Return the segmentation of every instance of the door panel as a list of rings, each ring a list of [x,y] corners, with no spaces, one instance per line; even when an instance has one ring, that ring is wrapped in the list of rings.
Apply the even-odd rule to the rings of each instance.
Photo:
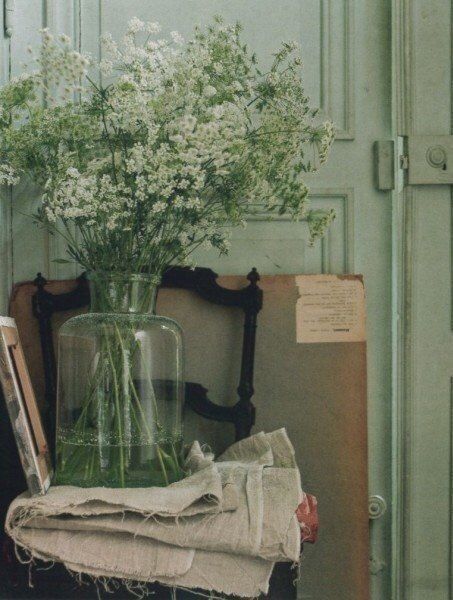
[[[336,121],[338,137],[328,164],[317,177],[310,178],[314,206],[337,208],[338,217],[327,237],[313,248],[308,248],[306,226],[285,220],[269,221],[263,216],[249,221],[246,229],[235,231],[230,256],[219,258],[207,253],[198,255],[198,264],[208,264],[220,273],[245,273],[254,265],[263,273],[342,272],[359,272],[364,273],[367,293],[369,355],[370,492],[390,497],[391,344],[391,196],[374,190],[372,148],[373,141],[391,137],[390,42],[390,7],[388,2],[355,2],[351,0],[284,0],[277,3],[272,0],[229,0],[157,0],[150,5],[142,0],[133,0],[126,5],[120,0],[106,0],[100,3],[100,31],[111,31],[116,38],[120,37],[126,20],[133,16],[160,22],[165,32],[176,28],[184,35],[189,34],[194,23],[205,23],[215,14],[222,14],[226,20],[243,22],[245,37],[265,65],[281,39],[301,42],[306,85],[314,104],[320,105],[325,113]],[[372,525],[373,597],[389,599],[390,514]],[[304,562],[300,587],[301,597],[319,600],[316,594],[316,562],[311,563],[308,549]],[[95,42],[99,31],[96,23],[88,17],[88,2],[82,2],[82,44],[98,52]]]
[[[391,338],[391,235],[392,213],[390,194],[376,191],[374,187],[372,145],[375,140],[391,138],[390,1],[359,2],[352,0],[182,0],[26,0],[17,0],[12,41],[3,40],[2,81],[8,80],[10,63],[13,74],[18,71],[27,44],[36,42],[36,28],[47,24],[55,31],[69,33],[83,51],[99,56],[99,34],[107,30],[120,37],[128,19],[133,16],[161,22],[165,32],[176,29],[187,36],[195,23],[205,23],[215,14],[222,14],[226,20],[243,22],[245,36],[265,65],[282,39],[301,42],[306,86],[314,104],[322,107],[324,113],[335,120],[338,134],[329,162],[317,177],[310,178],[313,206],[337,209],[337,218],[326,238],[311,249],[307,244],[307,232],[305,223],[292,223],[284,218],[270,221],[265,214],[249,220],[247,229],[234,231],[231,255],[219,258],[212,254],[199,254],[198,263],[210,266],[220,273],[245,273],[254,265],[263,273],[363,272],[367,291],[370,469],[370,491],[390,499]],[[2,197],[1,230],[3,254],[1,297],[5,308],[10,282],[33,278],[38,269],[52,277],[65,277],[76,273],[77,267],[56,264],[51,261],[65,254],[61,242],[36,229],[20,212],[28,212],[29,203],[36,195],[31,187],[17,191],[11,212],[7,192]],[[388,514],[372,525],[372,555],[375,573],[372,579],[373,599],[389,599],[390,518]],[[308,548],[304,559],[300,591],[301,597],[324,600],[316,596],[317,562],[313,562]]]
[[[311,196],[311,207],[316,208],[332,207],[336,210],[335,225],[320,242],[311,247],[307,243],[307,228],[305,223],[295,224],[288,216],[274,217],[270,218],[266,213],[255,215],[248,220],[247,227],[234,230],[232,234],[231,247],[228,256],[217,259],[210,251],[198,252],[196,260],[199,265],[215,264],[215,268],[229,274],[245,274],[255,265],[261,273],[279,273],[296,274],[302,271],[308,273],[344,273],[353,271],[353,258],[352,254],[354,202],[352,189],[337,189],[332,190],[315,190]]]

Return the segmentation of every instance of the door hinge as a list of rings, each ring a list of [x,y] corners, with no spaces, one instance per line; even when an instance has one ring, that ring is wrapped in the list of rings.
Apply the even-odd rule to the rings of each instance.
[[[4,0],[3,8],[4,30],[4,35],[7,37],[11,37],[13,33],[13,20],[14,6],[15,0]]]
[[[376,141],[374,144],[374,160],[375,182],[376,188],[381,191],[389,191],[395,189],[395,145],[393,140],[387,140],[385,141]]]
[[[399,157],[399,165],[400,169],[405,170],[407,170],[409,167],[409,158],[407,154],[400,154]]]
[[[387,564],[385,561],[374,556],[371,556],[369,566],[371,575],[376,575],[378,574],[386,568]]]
[[[369,519],[374,520],[381,518],[387,511],[387,502],[382,496],[378,495],[373,495],[369,497],[368,511],[369,509]]]

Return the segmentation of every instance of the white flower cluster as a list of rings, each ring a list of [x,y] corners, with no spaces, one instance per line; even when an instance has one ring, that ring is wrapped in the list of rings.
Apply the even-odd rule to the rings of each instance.
[[[0,166],[0,185],[14,185],[18,183],[20,178],[16,175],[13,168],[10,165],[4,164]]]
[[[51,224],[63,223],[69,236],[71,222],[80,229],[82,243],[71,239],[70,252],[85,268],[138,271],[145,265],[159,271],[172,261],[184,262],[197,246],[211,246],[225,253],[228,248],[228,225],[244,224],[244,215],[259,203],[267,209],[306,217],[315,238],[331,220],[331,215],[318,215],[310,220],[306,201],[308,190],[301,174],[314,170],[326,160],[335,134],[331,122],[317,125],[302,86],[298,57],[290,58],[296,49],[295,44],[283,44],[270,71],[262,76],[256,66],[256,60],[240,39],[240,26],[226,26],[219,20],[205,29],[196,29],[193,38],[186,43],[178,32],[172,32],[169,39],[159,39],[160,25],[133,18],[120,44],[109,35],[102,36],[103,58],[96,68],[110,80],[103,86],[84,79],[90,61],[72,49],[67,36],[56,38],[45,29],[40,55],[35,59],[40,70],[2,93],[0,107],[29,105],[35,87],[43,84],[64,87],[66,92],[81,91],[81,103],[68,98],[66,104],[34,111],[20,131],[6,136],[3,152],[14,146],[14,160],[0,168],[0,181],[15,182],[14,168],[34,170],[46,182],[41,217]],[[313,164],[304,158],[309,145],[317,152]]]
[[[332,122],[326,121],[323,125],[324,130],[324,134],[321,138],[319,145],[319,150],[318,154],[320,163],[322,165],[327,161],[331,148],[335,138],[335,131]]]
[[[74,91],[82,91],[81,80],[86,75],[90,62],[88,58],[72,48],[70,37],[64,34],[59,35],[57,41],[48,28],[40,29],[42,37],[42,43],[39,55],[35,56],[32,48],[28,48],[34,62],[39,70],[41,86],[52,92],[52,86],[63,86],[63,96],[64,98]],[[49,94],[49,102],[53,99],[51,94]]]

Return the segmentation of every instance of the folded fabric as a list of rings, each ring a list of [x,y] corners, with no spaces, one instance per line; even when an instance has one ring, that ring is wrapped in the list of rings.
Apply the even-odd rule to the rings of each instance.
[[[165,488],[118,489],[100,488],[52,487],[45,496],[30,497],[24,493],[11,504],[6,521],[6,530],[18,546],[23,548],[33,557],[48,561],[62,562],[72,571],[99,577],[109,577],[142,582],[158,582],[169,586],[201,589],[251,598],[266,592],[274,563],[278,561],[298,562],[301,530],[295,512],[304,497],[293,448],[284,428],[269,434],[259,433],[233,445],[215,461],[195,441],[187,458],[187,466],[192,470],[190,476]]]

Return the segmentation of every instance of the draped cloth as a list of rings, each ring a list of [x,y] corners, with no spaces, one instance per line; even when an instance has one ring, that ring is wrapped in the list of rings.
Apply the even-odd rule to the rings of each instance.
[[[245,597],[254,597],[267,592],[274,563],[283,561],[298,562],[301,548],[301,528],[295,511],[306,497],[302,490],[293,447],[284,428],[270,433],[259,433],[234,444],[216,460],[195,442],[188,453],[186,465],[192,475],[165,488],[81,488],[69,486],[52,486],[46,495],[32,497],[23,493],[10,506],[6,521],[6,530],[18,547],[23,548],[32,558],[63,563],[70,571],[87,574],[97,578],[113,578],[133,582],[155,582],[174,587],[193,588]]]

